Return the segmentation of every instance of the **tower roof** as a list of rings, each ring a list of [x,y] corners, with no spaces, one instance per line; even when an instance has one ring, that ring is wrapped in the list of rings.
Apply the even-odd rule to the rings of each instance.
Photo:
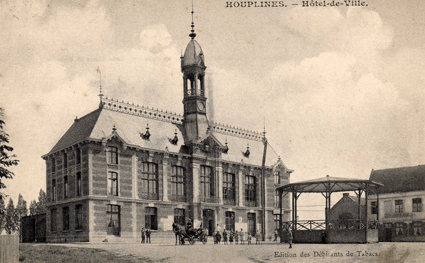
[[[193,66],[193,65],[205,67],[204,62],[204,58],[202,49],[198,42],[196,40],[192,39],[188,44],[185,51],[184,55],[182,58],[182,67],[185,66]]]

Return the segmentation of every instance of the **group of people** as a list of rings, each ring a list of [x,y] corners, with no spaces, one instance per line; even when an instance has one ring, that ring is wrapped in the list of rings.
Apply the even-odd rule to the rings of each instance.
[[[142,245],[144,243],[151,243],[151,231],[150,229],[146,229],[142,228],[141,231],[141,241]]]
[[[241,244],[241,245],[245,244],[245,239],[246,237],[247,244],[250,245],[253,237],[256,239],[256,245],[259,245],[261,241],[261,236],[260,232],[256,231],[258,232],[254,235],[249,234],[251,233],[245,233],[242,228],[238,233],[237,229],[236,231],[227,231],[224,229],[222,233],[220,228],[217,224],[215,239],[215,244],[219,244],[222,238],[223,243],[227,245],[228,244],[230,243],[232,245],[234,241],[236,245],[237,244]]]

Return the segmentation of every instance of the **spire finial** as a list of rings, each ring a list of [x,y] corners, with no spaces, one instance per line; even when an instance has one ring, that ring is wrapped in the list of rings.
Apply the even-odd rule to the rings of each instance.
[[[101,73],[100,68],[98,65],[97,72],[98,74],[99,72],[99,90],[100,88],[99,94],[100,102],[99,106],[102,107],[103,105],[102,98],[103,96],[101,82]]]
[[[265,116],[263,116],[263,136],[265,139],[266,131],[265,120]]]
[[[191,29],[192,27],[191,32],[192,33],[188,35],[193,39],[197,36],[196,35],[194,28],[195,27],[194,22],[194,9],[193,0],[192,1],[192,9],[191,13],[192,17]]]

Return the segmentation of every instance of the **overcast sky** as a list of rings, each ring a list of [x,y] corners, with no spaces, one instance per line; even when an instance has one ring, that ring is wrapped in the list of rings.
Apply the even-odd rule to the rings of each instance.
[[[269,142],[288,167],[293,170],[291,182],[331,176],[367,179],[372,169],[378,169],[425,164],[424,137],[425,97],[424,92],[425,52],[424,1],[398,1],[370,0],[367,7],[302,7],[302,0],[285,1],[287,8],[226,8],[226,1],[195,0],[195,18],[196,39],[203,48],[207,68],[209,100],[214,106],[213,121],[262,132],[264,116]],[[6,115],[6,130],[20,162],[13,180],[6,180],[6,192],[16,201],[20,192],[28,202],[37,198],[40,188],[45,189],[45,164],[41,157],[48,152],[72,124],[76,116],[81,117],[97,108],[99,101],[99,75],[95,72],[98,65],[102,72],[102,86],[107,97],[179,113],[183,113],[180,57],[190,39],[191,1],[64,1],[2,0],[0,6],[0,99]]]

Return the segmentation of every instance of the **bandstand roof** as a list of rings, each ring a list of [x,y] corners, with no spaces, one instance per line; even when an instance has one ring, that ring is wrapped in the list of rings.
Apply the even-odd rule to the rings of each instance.
[[[334,192],[349,191],[353,191],[361,189],[365,190],[367,186],[371,186],[376,187],[383,186],[382,184],[369,180],[355,179],[351,178],[347,178],[333,177],[328,176],[320,178],[294,183],[293,183],[278,187],[276,190],[280,192],[286,191],[288,192],[311,193]]]

